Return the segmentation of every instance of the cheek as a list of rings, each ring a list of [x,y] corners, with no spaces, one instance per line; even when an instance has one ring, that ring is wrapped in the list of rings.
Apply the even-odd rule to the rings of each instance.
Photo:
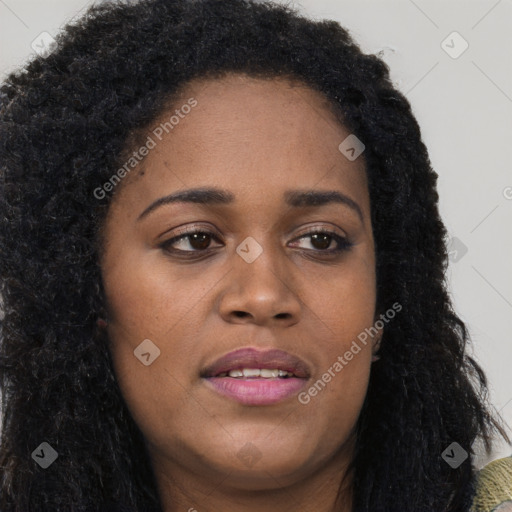
[[[316,338],[319,347],[318,372],[312,386],[307,390],[302,403],[319,399],[316,406],[329,408],[333,423],[349,425],[358,414],[366,394],[371,364],[372,348],[377,331],[369,329],[374,325],[376,293],[375,273],[373,263],[363,258],[354,258],[345,265],[332,271],[327,285],[316,290],[314,296],[310,296],[317,314],[319,332],[324,333]]]
[[[169,273],[169,265],[162,264],[162,259],[156,263],[157,254],[153,257],[147,257],[131,258],[127,255],[117,261],[115,266],[109,267],[109,271],[104,273],[104,283],[106,299],[108,306],[109,324],[122,329],[129,338],[152,337],[161,337],[163,329],[170,329],[179,319],[183,317],[193,304],[200,300],[205,283],[198,278],[194,280],[185,280],[176,273]]]
[[[143,425],[158,411],[163,410],[162,402],[172,409],[183,406],[183,394],[178,384],[189,381],[190,361],[194,359],[194,339],[192,334],[201,323],[195,318],[198,303],[215,281],[195,273],[192,279],[186,279],[175,272],[171,274],[169,265],[155,250],[155,255],[133,255],[128,252],[115,259],[115,264],[107,264],[103,277],[106,301],[108,305],[108,333],[115,374],[128,407],[139,425]],[[133,352],[147,346],[150,352],[150,363],[147,367]],[[159,354],[154,360],[152,354]],[[144,340],[151,340],[150,344]]]
[[[155,424],[169,427],[175,421],[169,413],[187,406],[184,402],[186,395],[180,386],[190,377],[186,374],[187,362],[190,354],[181,348],[186,344],[180,343],[173,344],[173,340],[183,341],[185,327],[179,320],[187,313],[187,304],[183,301],[170,300],[168,296],[172,295],[172,290],[162,285],[162,280],[138,279],[143,276],[134,271],[129,279],[110,284],[115,285],[108,297],[110,307],[109,311],[108,334],[115,375],[125,402],[135,422],[145,434],[152,432]]]
[[[356,253],[348,258],[340,265],[323,272],[321,278],[322,286],[309,287],[311,300],[315,305],[315,310],[323,322],[330,328],[331,336],[335,333],[339,335],[338,341],[335,345],[337,349],[343,349],[347,341],[356,337],[362,331],[373,324],[375,312],[376,298],[376,278],[373,258],[370,251],[363,251],[361,247]]]

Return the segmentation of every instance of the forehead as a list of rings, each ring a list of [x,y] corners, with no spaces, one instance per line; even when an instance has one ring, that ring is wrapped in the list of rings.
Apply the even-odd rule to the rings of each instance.
[[[146,200],[184,188],[195,186],[216,186],[239,191],[241,196],[268,198],[295,185],[308,189],[342,186],[347,190],[358,188],[366,191],[366,174],[363,156],[351,162],[339,151],[339,145],[350,135],[350,131],[339,121],[325,96],[302,83],[285,78],[260,79],[243,75],[231,74],[221,78],[193,81],[187,84],[154,122],[141,135],[140,140],[151,141],[151,149],[137,167],[136,171],[127,177],[122,186],[132,201]]]

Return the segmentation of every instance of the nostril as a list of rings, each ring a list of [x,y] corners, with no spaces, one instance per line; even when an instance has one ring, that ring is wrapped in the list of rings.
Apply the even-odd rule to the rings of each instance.
[[[234,313],[238,318],[242,318],[248,315],[248,313],[241,311],[235,311]]]

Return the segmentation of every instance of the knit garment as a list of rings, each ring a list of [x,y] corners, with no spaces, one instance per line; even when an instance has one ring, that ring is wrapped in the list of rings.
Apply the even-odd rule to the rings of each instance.
[[[488,464],[478,473],[477,477],[476,492],[472,507],[471,512],[512,512],[512,456],[496,460]]]

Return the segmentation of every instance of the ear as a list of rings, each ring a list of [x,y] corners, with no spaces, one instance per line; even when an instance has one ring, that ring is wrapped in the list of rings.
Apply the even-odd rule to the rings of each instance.
[[[381,343],[384,331],[383,327],[382,329],[380,329],[378,334],[375,337],[373,341],[373,353],[377,353],[380,348]]]
[[[102,318],[98,318],[96,323],[99,328],[102,329],[106,328],[108,323],[107,322],[106,320]]]
[[[380,359],[380,356],[377,355],[378,351],[379,351],[384,331],[384,327],[380,328],[382,329],[378,329],[378,333],[375,336],[373,341],[372,354],[372,362],[374,362]]]

